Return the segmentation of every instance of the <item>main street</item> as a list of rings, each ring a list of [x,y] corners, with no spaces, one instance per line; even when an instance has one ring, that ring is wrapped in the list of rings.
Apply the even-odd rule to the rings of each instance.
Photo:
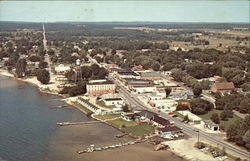
[[[126,89],[122,83],[113,76],[111,75],[110,74],[108,78],[112,80],[119,88],[118,89],[119,93],[121,93],[125,98],[125,99],[129,101],[131,105],[135,107],[134,111],[135,110],[146,110],[157,113],[162,117],[170,121],[173,121],[175,124],[177,126],[181,128],[182,128],[183,132],[190,136],[197,137],[198,140],[198,135],[200,140],[205,140],[210,142],[214,144],[215,145],[222,147],[228,152],[230,151],[237,155],[248,159],[250,157],[250,153],[244,150],[242,150],[236,147],[231,145],[225,141],[222,140],[214,134],[208,133],[197,129],[190,125],[184,123],[179,120],[180,119],[174,118],[165,113],[156,111],[151,108],[146,107],[138,98],[137,96],[129,92],[128,89]],[[90,62],[98,64],[100,67],[101,65],[97,63],[94,59],[89,56]]]

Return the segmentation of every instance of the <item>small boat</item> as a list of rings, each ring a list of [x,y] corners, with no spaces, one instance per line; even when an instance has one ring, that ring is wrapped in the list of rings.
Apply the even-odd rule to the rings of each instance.
[[[101,147],[103,148],[101,149],[105,150],[109,148],[108,146]]]
[[[103,149],[101,148],[94,148],[95,151],[101,151]]]
[[[117,134],[116,137],[118,138],[120,138],[126,135],[124,134]]]

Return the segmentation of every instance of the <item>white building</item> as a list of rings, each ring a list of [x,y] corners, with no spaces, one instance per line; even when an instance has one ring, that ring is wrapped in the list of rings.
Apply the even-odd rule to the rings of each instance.
[[[209,129],[213,131],[219,131],[219,125],[210,120],[204,120],[200,123],[203,125],[204,125],[204,127]]]
[[[165,112],[168,111],[173,112],[171,111],[175,111],[178,104],[179,103],[174,100],[170,99],[162,99],[160,100],[150,100],[149,103],[151,106],[159,109]]]
[[[147,87],[135,86],[131,88],[137,93],[152,93],[156,92],[156,87],[152,86]]]
[[[161,100],[164,98],[162,96],[158,95],[155,93],[151,93],[147,94],[147,96],[148,100]]]
[[[83,106],[87,108],[93,112],[97,114],[101,114],[102,112],[103,111],[96,106],[90,103],[86,100],[84,100],[84,99],[80,97],[80,98],[77,99],[77,102]]]
[[[179,111],[177,112],[184,116],[188,116],[189,120],[193,122],[196,121],[201,121],[202,119],[196,115],[192,113],[189,111]]]
[[[57,73],[64,73],[71,70],[70,66],[66,66],[63,64],[61,64],[55,67],[56,74]]]
[[[123,102],[122,98],[107,98],[103,100],[106,106],[119,105],[123,105],[124,104],[124,100]]]
[[[114,94],[115,92],[116,85],[111,81],[104,79],[100,79],[102,80],[93,80],[89,81],[89,82],[86,87],[87,89],[87,91],[88,95],[95,96],[97,96],[105,94]]]

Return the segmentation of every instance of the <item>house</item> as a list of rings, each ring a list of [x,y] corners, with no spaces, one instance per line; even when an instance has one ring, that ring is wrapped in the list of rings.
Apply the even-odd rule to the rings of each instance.
[[[141,65],[133,65],[135,66],[131,69],[136,71],[140,71],[144,70],[143,66]]]
[[[158,114],[145,110],[140,110],[142,111],[138,111],[134,112],[139,116],[140,116],[140,121],[148,121],[149,123],[149,121],[154,119],[154,117],[158,116]]]
[[[157,95],[163,98],[166,98],[167,97],[165,89],[163,89],[157,88],[156,93]]]
[[[147,94],[147,96],[148,100],[161,100],[164,98],[162,96],[158,95],[155,93],[151,93]]]
[[[182,129],[176,126],[172,125],[168,126],[167,126],[163,128],[157,128],[155,131],[155,133],[164,137],[165,136],[169,135],[182,134]]]
[[[119,69],[119,66],[115,64],[105,64],[105,65],[108,69],[109,70],[113,68],[118,69]]]
[[[107,98],[103,100],[106,106],[119,105],[117,104],[121,105],[125,103],[124,102],[122,98]]]
[[[159,100],[150,100],[149,103],[151,106],[159,109],[165,112],[168,111],[173,112],[171,111],[175,111],[178,104],[179,103],[174,100],[170,99],[161,99]]]
[[[232,82],[216,82],[212,85],[211,90],[211,91],[215,93],[218,92],[224,93],[228,93],[235,89],[234,83]]]
[[[70,66],[66,66],[63,64],[61,64],[55,67],[56,74],[57,73],[66,73],[66,72],[71,70]]]
[[[202,119],[198,116],[194,114],[187,110],[182,110],[184,111],[176,111],[179,113],[184,116],[188,116],[188,119],[193,122],[200,122]]]
[[[161,80],[161,74],[158,72],[141,72],[140,75],[141,75],[141,79],[152,80],[152,81]]]
[[[219,131],[219,125],[210,120],[203,120],[202,123],[204,126],[204,127],[209,129],[213,131]]]
[[[167,120],[161,117],[157,116],[155,116],[152,120],[152,124],[158,127],[165,128],[163,127],[170,126],[171,125],[170,121]]]
[[[127,113],[123,112],[121,115],[121,118],[127,121],[132,121],[137,120],[141,117],[139,116],[135,113]]]
[[[134,86],[133,85],[132,90],[139,94],[140,93],[152,93],[156,92],[156,87],[152,86],[144,86],[146,87],[140,86]]]
[[[93,80],[89,81],[89,82],[86,86],[88,95],[93,96],[99,96],[103,94],[114,94],[115,92],[116,85],[111,81],[104,79],[100,79],[102,80]]]
[[[181,89],[177,88],[176,89],[172,88],[172,90],[170,94],[169,93],[169,98],[178,100],[181,99],[189,99],[194,98],[194,94],[192,90]]]

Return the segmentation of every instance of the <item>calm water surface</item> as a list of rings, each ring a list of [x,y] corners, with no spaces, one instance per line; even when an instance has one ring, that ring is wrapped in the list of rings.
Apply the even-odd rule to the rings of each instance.
[[[78,111],[74,109],[67,108],[55,109],[51,109],[48,107],[55,105],[61,105],[65,103],[57,100],[59,97],[51,95],[40,93],[37,88],[33,85],[15,80],[15,79],[7,77],[0,75],[0,160],[14,161],[18,161],[57,160],[56,158],[50,158],[45,154],[49,153],[48,142],[54,134],[59,128],[56,124],[56,122],[65,121],[84,121],[90,119]]]

